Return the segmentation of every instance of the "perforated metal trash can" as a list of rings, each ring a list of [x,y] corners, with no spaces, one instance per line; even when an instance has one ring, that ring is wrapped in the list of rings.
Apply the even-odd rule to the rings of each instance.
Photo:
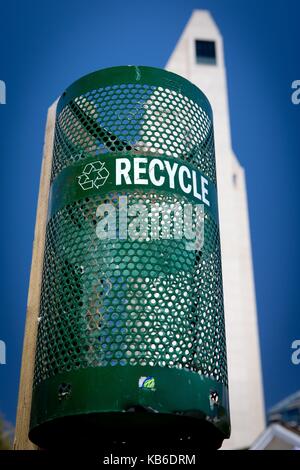
[[[90,446],[105,442],[136,442],[137,438],[149,444],[159,438],[159,443],[194,442],[205,447],[218,448],[230,432],[227,385],[226,352],[212,114],[208,100],[198,88],[178,75],[157,68],[126,66],[102,70],[83,77],[68,88],[60,98],[57,109],[48,220],[47,227],[29,439],[42,447],[49,448],[76,442]]]

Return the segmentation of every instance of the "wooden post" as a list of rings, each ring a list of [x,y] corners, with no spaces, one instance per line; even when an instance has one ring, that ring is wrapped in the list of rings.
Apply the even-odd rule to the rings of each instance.
[[[14,447],[15,450],[38,450],[37,446],[30,442],[28,438],[30,419],[32,392],[32,387],[34,371],[35,354],[37,331],[40,303],[40,297],[42,277],[43,263],[49,194],[53,147],[56,109],[57,100],[48,110],[43,153],[37,210],[33,245],[32,260],[27,304],[27,310],[21,369],[15,434]]]

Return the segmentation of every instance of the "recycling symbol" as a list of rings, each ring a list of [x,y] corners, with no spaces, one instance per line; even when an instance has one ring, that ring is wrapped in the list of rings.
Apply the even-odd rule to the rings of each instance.
[[[98,188],[104,185],[109,175],[109,171],[106,169],[105,164],[99,161],[96,161],[91,163],[86,164],[81,175],[78,178],[78,182],[82,189],[86,190],[94,188]]]

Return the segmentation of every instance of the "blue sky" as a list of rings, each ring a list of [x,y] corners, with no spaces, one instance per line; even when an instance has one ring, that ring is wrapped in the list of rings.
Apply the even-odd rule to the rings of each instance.
[[[292,0],[256,1],[226,0],[220,1],[172,0],[130,1],[109,0],[35,1],[0,0],[1,21],[0,36],[0,79],[7,83],[7,105],[0,106],[1,212],[0,251],[1,255],[0,338],[7,344],[7,364],[0,366],[0,409],[10,421],[14,422],[15,416],[33,237],[46,112],[49,106],[69,84],[84,74],[108,66],[132,64],[164,67],[193,9],[205,8],[211,11],[223,35],[228,78],[233,147],[246,171],[256,289],[266,404],[268,408],[282,398],[300,388],[300,367],[291,363],[291,342],[300,338],[299,292],[299,216],[298,203],[300,106],[291,104],[291,82],[300,78],[299,55],[299,32],[300,3]]]

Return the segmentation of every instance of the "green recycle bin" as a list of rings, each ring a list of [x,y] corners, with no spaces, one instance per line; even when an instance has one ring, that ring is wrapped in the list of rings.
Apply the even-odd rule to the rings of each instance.
[[[208,100],[198,88],[178,75],[157,68],[138,66],[124,66],[101,70],[83,77],[71,85],[61,96],[57,107],[48,215],[29,438],[42,448],[55,448],[80,442],[80,446],[97,446],[101,443],[187,443],[206,448],[219,448],[230,432],[221,262],[218,217],[212,112]]]

